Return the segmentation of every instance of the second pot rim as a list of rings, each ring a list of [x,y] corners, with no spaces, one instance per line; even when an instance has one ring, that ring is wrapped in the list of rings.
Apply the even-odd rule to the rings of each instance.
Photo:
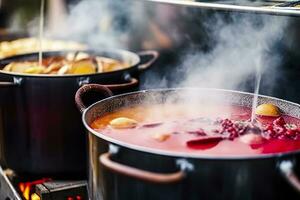
[[[58,78],[87,77],[92,76],[103,75],[103,76],[112,74],[117,73],[123,73],[134,68],[138,65],[140,64],[141,60],[139,55],[138,54],[128,50],[122,49],[118,49],[109,48],[105,49],[94,49],[76,50],[72,50],[50,51],[43,51],[43,54],[54,54],[73,52],[93,52],[95,53],[100,52],[117,53],[122,54],[126,54],[130,55],[131,59],[132,57],[134,61],[135,62],[126,68],[118,70],[106,72],[100,72],[85,74],[67,74],[63,75],[43,74],[32,74],[22,73],[12,72],[8,72],[1,70],[0,69],[0,74],[3,74],[22,78],[22,77],[43,78]],[[20,54],[0,59],[0,63],[7,60],[22,59],[22,57],[37,55],[39,53],[37,52],[32,52],[30,53]]]

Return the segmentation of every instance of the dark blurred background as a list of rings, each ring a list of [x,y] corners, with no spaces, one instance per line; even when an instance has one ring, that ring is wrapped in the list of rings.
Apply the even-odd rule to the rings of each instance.
[[[154,67],[147,71],[142,77],[141,89],[164,87],[176,87],[180,81],[185,78],[184,69],[181,69],[181,65],[188,52],[208,52],[214,48],[216,41],[211,33],[217,19],[222,18],[224,23],[232,24],[232,18],[255,17],[259,18],[265,16],[276,19],[280,19],[284,18],[286,22],[281,39],[273,44],[268,53],[280,57],[280,62],[278,67],[275,71],[269,70],[265,72],[264,71],[260,93],[274,96],[300,103],[300,95],[298,94],[300,87],[300,68],[299,64],[300,58],[300,17],[290,15],[282,16],[273,15],[250,12],[245,13],[227,10],[223,11],[219,10],[195,8],[187,6],[158,3],[145,0],[97,0],[106,6],[99,5],[101,9],[91,12],[81,3],[84,1],[92,1],[94,0],[46,0],[46,35],[59,38],[67,38],[89,43],[90,46],[94,43],[90,41],[85,41],[87,33],[97,33],[105,42],[102,46],[107,47],[119,48],[123,48],[135,51],[146,49],[155,49],[160,51],[161,57]],[[36,36],[36,30],[32,32],[32,27],[36,24],[38,18],[40,6],[40,0],[0,0],[0,40],[9,40],[30,35]],[[68,16],[77,12],[71,12],[77,5],[81,5],[86,9],[84,15],[93,15],[93,12],[99,12],[99,27],[87,26],[91,30],[77,34],[74,27],[70,22],[74,23],[74,19],[68,21]],[[56,34],[57,30],[53,31],[63,20],[67,21],[67,29],[71,29],[72,34]],[[244,1],[240,4],[259,6],[267,6],[275,4],[269,1]],[[253,77],[249,77],[245,84],[240,89],[251,92],[253,89]],[[274,87],[264,87],[265,80],[269,79],[271,73],[276,73],[276,79],[274,82]],[[224,1],[220,3],[234,4],[238,2]],[[78,16],[78,21],[82,21],[82,18]],[[95,42],[99,47],[101,43]],[[47,34],[48,31],[55,34]],[[111,44],[109,40],[114,40]],[[81,37],[75,37],[76,34]],[[102,12],[106,14],[101,15]]]

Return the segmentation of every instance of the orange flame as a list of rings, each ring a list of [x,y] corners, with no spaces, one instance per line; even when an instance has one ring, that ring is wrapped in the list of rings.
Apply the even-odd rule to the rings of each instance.
[[[47,178],[43,178],[45,179],[42,179],[30,182],[23,182],[19,183],[19,188],[21,192],[24,199],[26,200],[30,200],[37,199],[36,196],[37,196],[36,194],[34,195],[33,191],[33,187],[38,184],[41,184],[51,180],[52,179]],[[35,198],[32,198],[33,197]]]

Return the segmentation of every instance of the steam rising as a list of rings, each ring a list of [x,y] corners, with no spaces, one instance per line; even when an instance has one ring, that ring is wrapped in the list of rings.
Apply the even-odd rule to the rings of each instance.
[[[68,14],[63,7],[58,14],[54,9],[58,9],[57,5],[53,5],[53,9],[48,9],[48,21],[44,24],[48,24],[45,28],[45,36],[48,38],[52,38],[77,41],[87,44],[90,47],[95,49],[100,48],[125,48],[128,34],[127,29],[127,23],[129,23],[130,19],[121,18],[120,16],[127,16],[127,13],[130,13],[131,8],[126,6],[126,1],[118,1],[118,3],[105,0],[82,0],[70,6]],[[35,19],[28,23],[28,28],[31,35],[34,36],[38,35],[38,28],[39,15]],[[48,8],[52,2],[49,1]]]
[[[208,21],[205,25],[208,30],[211,30],[210,38],[214,41],[214,45],[212,49],[206,52],[200,51],[187,51],[183,57],[178,67],[180,71],[179,76],[184,76],[183,81],[174,84],[179,78],[174,77],[172,86],[177,87],[191,87],[216,88],[238,90],[242,90],[258,94],[261,80],[265,91],[271,93],[274,88],[277,84],[277,75],[280,74],[278,68],[281,63],[281,58],[276,52],[276,46],[282,38],[287,22],[285,18],[272,16],[253,15],[231,14],[228,24],[228,19],[225,20],[219,16]],[[184,102],[188,105],[198,102],[224,103],[229,98],[220,92],[199,91],[187,90],[181,94],[184,98]],[[253,101],[252,107],[256,109],[257,99],[255,95]],[[166,102],[172,102],[175,97],[171,95]],[[193,106],[185,108],[193,112]],[[166,81],[160,82],[156,80],[155,82],[161,85]]]
[[[213,88],[240,90],[259,93],[259,83],[262,82],[264,90],[270,94],[277,83],[278,67],[281,63],[281,57],[275,52],[277,42],[281,40],[287,23],[286,18],[273,16],[250,14],[232,13],[228,16],[216,14],[209,18],[205,17],[203,28],[210,32],[208,37],[214,45],[208,50],[196,51],[192,48],[195,44],[188,44],[191,48],[184,53],[179,64],[167,72],[174,74],[171,80],[151,72],[147,71],[145,83],[142,88],[164,87],[168,86],[177,87],[190,87]],[[150,19],[138,19],[149,15],[140,12],[147,11],[128,4],[127,0],[111,3],[115,0],[82,0],[77,4],[70,7],[70,12],[63,21],[47,30],[46,33],[51,37],[84,42],[92,48],[128,48],[127,40],[132,37],[129,30],[132,21],[139,25],[135,30],[143,33],[132,35],[146,37],[146,31],[149,30],[156,33],[166,48],[173,48],[171,38],[186,37],[186,35],[176,35],[172,30],[176,24],[171,24],[177,20],[172,11],[166,12],[165,16],[170,15],[161,21],[171,19],[171,21],[159,24],[151,23],[151,20],[160,20],[154,17]],[[234,99],[239,95],[231,95],[215,90],[195,90],[191,89],[168,93],[167,97],[159,93],[148,93],[146,97],[142,99],[143,103],[152,105],[158,103],[169,104],[181,102],[185,103],[185,112],[198,114],[197,106],[193,105],[204,103],[202,105],[228,103],[238,103],[242,102],[244,106],[250,106],[253,100],[252,108],[256,108],[257,101],[252,99]],[[223,115],[230,116],[231,110],[222,110]],[[125,106],[131,106],[134,102],[127,100]],[[159,115],[158,110],[146,115]],[[142,38],[142,42],[146,43],[146,38]],[[160,34],[167,32],[175,35],[165,34]],[[160,28],[162,24],[167,26]],[[127,16],[124,18],[118,16]],[[176,9],[172,10],[176,13]]]
[[[109,6],[109,1],[89,0],[84,0],[75,5],[71,6],[69,15],[67,18],[64,31],[60,32],[60,37],[74,39],[72,40],[82,41],[93,47],[103,48],[103,46],[116,47],[121,42],[118,40],[122,40],[122,32],[118,29],[114,29],[111,27],[116,27],[117,22],[112,20],[111,16],[112,14],[111,9]]]
[[[188,52],[186,57],[182,61],[182,68],[186,69],[186,79],[179,85],[184,86],[194,86],[220,88],[233,89],[245,89],[249,84],[254,85],[255,82],[253,78],[256,74],[267,73],[267,78],[263,80],[267,82],[270,89],[276,79],[276,72],[277,68],[280,63],[280,56],[270,53],[277,41],[281,39],[284,28],[286,23],[284,19],[277,17],[248,16],[244,17],[240,15],[234,15],[231,17],[232,21],[229,25],[219,18],[215,22],[210,21],[207,25],[214,26],[212,34],[215,39],[216,43],[215,47],[209,52]]]
[[[182,58],[180,63],[176,68],[180,73],[180,82],[178,77],[172,77],[171,83],[165,78],[158,80],[157,76],[148,72],[143,88],[172,86],[173,87],[200,87],[233,89],[254,92],[255,82],[255,77],[263,74],[262,82],[265,90],[272,91],[273,87],[276,87],[277,72],[281,59],[279,55],[274,53],[274,48],[276,48],[276,42],[281,39],[287,23],[286,18],[273,16],[250,14],[232,14],[224,19],[224,15],[215,15],[210,18],[206,18],[204,23],[204,28],[210,31],[209,37],[214,43],[214,47],[207,51],[200,51],[188,50]],[[142,9],[138,9],[132,4],[128,5],[127,1],[118,1],[118,3],[113,3],[109,1],[89,0],[82,0],[77,4],[70,7],[70,12],[62,25],[47,31],[52,36],[64,39],[81,41],[86,43],[93,48],[101,48],[105,47],[114,48],[124,48],[128,39],[128,27],[133,19],[132,16],[147,16],[140,13]],[[127,16],[125,20],[115,16]]]

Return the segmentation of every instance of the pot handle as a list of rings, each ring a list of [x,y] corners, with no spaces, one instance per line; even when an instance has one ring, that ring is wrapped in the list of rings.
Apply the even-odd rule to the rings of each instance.
[[[0,82],[0,88],[14,87],[20,85],[18,83],[10,82]]]
[[[113,94],[106,86],[98,84],[88,84],[84,85],[78,89],[75,95],[75,101],[77,106],[81,113],[83,113],[86,108],[87,108],[85,104],[84,104],[82,99],[83,95],[91,91],[95,91],[100,93],[104,95],[105,97],[109,97],[113,95]]]
[[[296,174],[295,173],[293,169],[294,167],[294,163],[292,161],[288,160],[284,160],[279,163],[279,168],[283,176],[289,184],[295,188],[299,193],[300,191],[300,181]]]
[[[144,50],[146,51],[141,51],[137,53],[140,57],[144,57],[144,56],[146,57],[151,56],[151,59],[149,60],[145,63],[140,64],[138,67],[138,68],[140,71],[145,70],[151,66],[158,58],[159,56],[159,52],[152,50]]]
[[[99,158],[100,162],[103,166],[111,171],[127,176],[137,179],[153,183],[164,184],[173,183],[178,182],[184,179],[186,173],[182,170],[172,173],[159,173],[151,172],[139,169],[122,164],[112,161],[111,158],[113,154],[110,152],[106,152],[108,153],[103,153]]]
[[[134,78],[129,75],[124,79],[129,82],[118,84],[101,84],[104,86],[108,88],[109,90],[114,91],[118,91],[127,90],[132,88],[138,85],[139,83],[138,79]]]

